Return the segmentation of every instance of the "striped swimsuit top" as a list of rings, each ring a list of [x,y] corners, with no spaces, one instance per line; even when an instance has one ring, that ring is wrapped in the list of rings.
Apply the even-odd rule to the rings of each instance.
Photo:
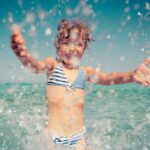
[[[62,86],[70,89],[74,89],[78,88],[81,89],[85,89],[85,82],[86,82],[85,78],[85,74],[83,70],[79,67],[79,71],[76,79],[72,84],[69,83],[66,76],[62,65],[60,64],[58,64],[56,68],[53,70],[52,74],[48,80],[47,83],[49,85]]]

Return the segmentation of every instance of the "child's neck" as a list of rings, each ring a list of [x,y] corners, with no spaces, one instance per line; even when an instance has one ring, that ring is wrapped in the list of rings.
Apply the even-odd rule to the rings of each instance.
[[[64,67],[67,69],[74,70],[78,69],[79,66],[74,66],[71,64],[67,63],[63,61],[60,62],[63,66]]]

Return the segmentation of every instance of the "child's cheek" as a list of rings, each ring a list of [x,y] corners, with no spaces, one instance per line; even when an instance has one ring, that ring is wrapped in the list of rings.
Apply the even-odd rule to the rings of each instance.
[[[83,52],[81,50],[78,54],[79,57],[81,58],[83,56]]]

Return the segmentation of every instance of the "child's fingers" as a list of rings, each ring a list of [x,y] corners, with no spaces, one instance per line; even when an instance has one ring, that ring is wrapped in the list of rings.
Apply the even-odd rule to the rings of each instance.
[[[19,28],[15,28],[11,30],[13,31],[12,34],[17,35],[17,34],[21,34],[21,30]]]
[[[144,82],[144,86],[148,86],[146,87],[150,86],[150,80],[149,82],[148,80]]]
[[[144,65],[141,71],[143,72],[141,73],[145,73],[149,75],[150,75],[150,69],[146,66]]]
[[[11,38],[11,42],[13,43],[20,44],[25,44],[25,42],[23,38],[21,37],[23,36],[19,36]]]
[[[150,57],[148,57],[144,62],[145,66],[146,65],[150,64]]]
[[[149,87],[150,85],[150,78],[148,78],[147,83]]]
[[[27,55],[27,52],[25,51],[21,51],[20,54],[21,57],[23,57]]]
[[[144,63],[140,65],[137,70],[141,72],[141,73],[145,73],[150,75],[150,69],[144,64],[146,63]]]
[[[15,43],[11,43],[11,48],[16,52],[20,51],[20,45]]]
[[[11,44],[11,47],[16,54],[22,56],[24,56],[24,53],[26,53],[26,49],[25,46],[19,45],[20,46]]]
[[[12,34],[12,36],[17,36],[21,34],[19,31],[14,31]]]
[[[13,50],[16,54],[20,54],[21,50],[20,52],[20,48],[17,48],[19,47],[15,45],[11,45],[11,46]]]
[[[137,76],[134,76],[134,80],[138,83],[140,84],[141,83],[141,79]]]
[[[22,36],[21,33],[22,32],[13,32],[11,36],[11,38],[16,38],[14,37]]]
[[[18,51],[18,45],[17,45],[13,43],[11,43],[11,48],[14,50],[16,51],[14,52]]]
[[[25,44],[19,44],[15,42],[12,41],[11,44],[11,48],[18,51],[19,50],[21,49],[22,50],[26,49],[25,48]]]

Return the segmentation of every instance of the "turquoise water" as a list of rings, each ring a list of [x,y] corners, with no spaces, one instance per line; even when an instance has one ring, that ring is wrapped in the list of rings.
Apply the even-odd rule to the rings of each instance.
[[[86,137],[89,149],[92,150],[150,150],[150,88],[146,88],[136,84],[131,84],[112,86],[89,85],[91,84],[87,85],[85,103],[85,107],[84,111],[85,115],[85,122],[87,129]],[[45,92],[46,84],[12,84],[6,83],[8,84],[0,84],[0,150],[26,150],[30,149],[32,150],[36,149],[42,150],[46,150],[46,146],[42,140],[38,141],[36,138],[36,135],[40,134],[47,120],[47,104],[45,98]]]

